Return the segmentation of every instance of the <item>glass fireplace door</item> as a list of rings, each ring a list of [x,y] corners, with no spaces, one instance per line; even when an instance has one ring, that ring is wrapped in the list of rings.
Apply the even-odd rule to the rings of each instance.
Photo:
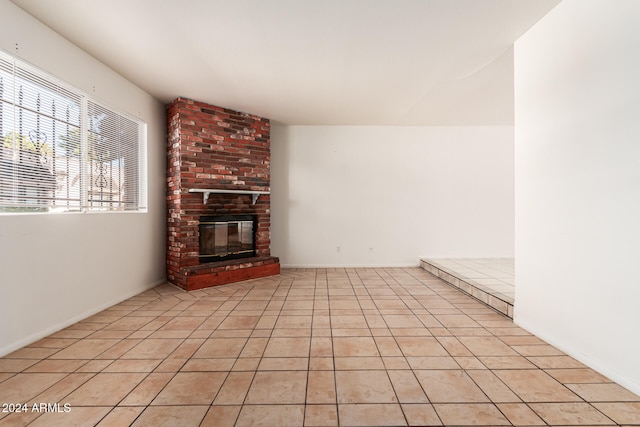
[[[254,239],[254,219],[250,216],[236,216],[232,217],[202,217],[199,225],[200,237],[200,262],[212,262],[231,259],[250,257],[255,255]]]

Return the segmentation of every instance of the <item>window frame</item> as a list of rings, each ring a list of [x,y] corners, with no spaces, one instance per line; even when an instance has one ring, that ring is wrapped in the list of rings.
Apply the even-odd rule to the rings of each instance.
[[[0,129],[7,128],[0,137],[0,161],[0,170],[4,175],[4,180],[0,179],[0,215],[68,213],[82,213],[147,212],[147,124],[139,118],[113,107],[92,95],[9,52],[0,49],[0,60],[9,65],[2,70],[9,81],[11,96],[0,98],[0,111],[9,111],[10,119],[6,120],[0,114]],[[39,108],[28,111],[40,123],[41,119],[50,120],[49,129],[53,136],[50,144],[40,141],[41,129],[24,131],[22,115],[28,108],[22,99],[17,99],[18,87],[37,93],[39,102],[40,95],[57,97],[67,103],[67,119],[70,105],[79,108],[78,136],[74,138],[77,154],[70,154],[58,139],[63,140],[60,135],[56,135],[56,125],[66,126],[66,144],[70,139],[70,123],[57,118],[55,112],[48,115]],[[106,181],[111,184],[110,194],[106,201],[102,193],[97,198],[90,176],[96,168],[102,173],[105,166],[111,171]],[[34,165],[42,169],[46,167],[54,183],[47,196],[37,191],[35,197],[28,181],[40,179],[44,172],[34,172]],[[104,136],[107,149],[114,149],[119,153],[108,158],[95,160],[96,144],[91,149],[89,140],[95,140],[96,135]],[[103,131],[95,125],[97,115],[99,110],[107,121],[118,123]],[[56,162],[67,161],[66,174],[56,167]],[[25,178],[25,168],[25,163],[31,163],[32,176]],[[33,160],[23,161],[24,154],[28,151],[28,157],[38,158],[40,167]],[[72,178],[69,166],[71,158],[77,165]],[[72,179],[75,186],[72,197],[69,189]],[[8,162],[6,154],[9,150],[14,157]],[[47,165],[47,154],[42,154],[45,147],[50,151]],[[24,148],[25,142],[38,148]],[[66,185],[66,193],[58,188]],[[21,159],[16,161],[16,151]],[[114,167],[117,174],[114,182]],[[20,126],[17,118],[20,113]],[[128,162],[123,158],[128,156]]]

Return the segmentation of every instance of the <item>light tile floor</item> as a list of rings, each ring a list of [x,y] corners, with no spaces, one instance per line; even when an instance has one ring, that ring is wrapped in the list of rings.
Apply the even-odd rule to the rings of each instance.
[[[288,426],[531,425],[640,425],[640,398],[516,326],[511,321],[420,268],[283,270],[282,275],[186,293],[169,285],[158,286],[0,359],[0,404],[27,404],[26,412],[0,412],[1,426],[234,426]],[[60,404],[59,410],[45,413],[39,403]]]

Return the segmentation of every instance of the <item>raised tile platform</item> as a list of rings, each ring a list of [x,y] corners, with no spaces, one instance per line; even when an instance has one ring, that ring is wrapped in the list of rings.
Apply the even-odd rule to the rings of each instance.
[[[423,258],[420,263],[421,267],[426,270],[512,319],[515,293],[515,271],[513,258]]]

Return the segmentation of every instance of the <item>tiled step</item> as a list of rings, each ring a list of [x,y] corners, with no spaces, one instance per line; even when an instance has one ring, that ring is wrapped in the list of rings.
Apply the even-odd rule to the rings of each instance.
[[[480,279],[468,277],[463,268],[456,269],[456,266],[460,266],[460,263],[443,262],[448,260],[430,259],[425,258],[420,260],[420,266],[425,270],[440,278],[446,282],[468,294],[499,312],[513,319],[513,308],[514,300],[513,296],[498,291],[485,284],[479,283],[479,280],[486,282],[491,279]]]

